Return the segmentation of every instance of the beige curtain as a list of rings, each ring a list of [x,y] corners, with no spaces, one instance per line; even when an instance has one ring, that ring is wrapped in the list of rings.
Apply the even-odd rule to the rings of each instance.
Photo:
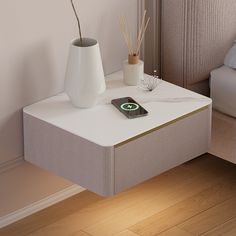
[[[158,68],[164,79],[176,84],[207,95],[209,91],[208,81],[209,75],[211,70],[223,64],[224,57],[228,49],[232,46],[233,42],[236,38],[236,0],[163,0],[159,1],[145,0],[146,6],[152,17],[152,23],[147,34],[145,44],[145,65],[146,72],[151,73],[154,68]]]
[[[208,79],[211,70],[223,64],[223,60],[227,50],[231,47],[236,35],[236,0],[163,0],[162,3],[162,35],[161,33],[162,61],[163,77],[169,81],[204,94],[208,93]]]
[[[161,0],[145,0],[144,3],[144,7],[147,11],[148,16],[151,18],[149,27],[148,28],[145,37],[144,49],[145,47],[144,54],[145,68],[145,72],[149,74],[153,74],[154,69],[155,71],[156,69],[159,75],[161,74],[161,52],[160,48],[161,40],[160,41],[161,37],[160,31],[161,27],[160,15],[161,5]]]

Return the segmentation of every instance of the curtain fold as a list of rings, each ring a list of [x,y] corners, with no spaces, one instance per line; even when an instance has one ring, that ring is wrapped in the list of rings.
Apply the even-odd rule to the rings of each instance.
[[[222,65],[226,52],[231,46],[236,37],[236,0],[162,0],[161,17],[161,47],[162,77],[166,80],[176,84],[204,94],[208,93],[208,80],[211,70]]]

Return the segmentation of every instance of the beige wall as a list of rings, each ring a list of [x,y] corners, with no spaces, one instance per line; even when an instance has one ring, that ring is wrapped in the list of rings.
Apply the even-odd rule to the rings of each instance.
[[[70,6],[69,1],[47,0],[42,0],[38,1],[34,0],[1,0],[0,3],[0,70],[0,164],[17,157],[23,155],[22,116],[21,110],[23,106],[33,103],[41,99],[59,92],[63,90],[64,74],[69,43],[72,38],[76,37],[77,31],[75,19]],[[126,50],[120,32],[117,18],[120,13],[126,12],[129,16],[134,30],[136,30],[137,8],[137,0],[102,0],[98,1],[90,0],[80,0],[75,2],[79,10],[84,35],[98,39],[100,43],[105,72],[108,73],[118,70],[121,66],[121,62],[126,56]]]
[[[11,0],[1,0],[0,3],[0,168],[23,154],[22,111],[22,107],[59,92],[63,90],[65,69],[69,43],[71,39],[77,36],[77,25],[68,0],[63,1],[53,0]],[[121,68],[122,62],[126,57],[126,48],[119,30],[118,17],[120,13],[127,13],[134,32],[136,32],[137,18],[137,0],[102,0],[98,1],[90,0],[75,0],[81,19],[83,34],[86,36],[98,39],[101,49],[105,72],[108,73],[115,71]],[[0,195],[4,198],[0,201],[5,205],[0,210],[1,216],[31,203],[60,190],[70,185],[70,183],[33,167],[25,163],[22,167],[17,167],[13,170],[0,174],[0,189],[5,191]],[[19,196],[19,187],[17,187],[20,181],[20,197],[17,201],[13,196]],[[26,183],[25,181],[29,178],[31,179]]]

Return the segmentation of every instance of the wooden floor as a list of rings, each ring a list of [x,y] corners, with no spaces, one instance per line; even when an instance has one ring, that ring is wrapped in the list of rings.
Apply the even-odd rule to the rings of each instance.
[[[142,184],[116,196],[109,198],[102,198],[90,192],[86,191],[51,207],[0,230],[0,235],[9,236],[20,236],[24,235],[37,236],[107,236],[113,235],[118,236],[133,236],[142,235],[147,236],[151,235],[170,236],[210,235],[215,236],[221,235],[228,236],[236,236],[236,165],[231,164],[208,154],[194,160],[169,171]]]

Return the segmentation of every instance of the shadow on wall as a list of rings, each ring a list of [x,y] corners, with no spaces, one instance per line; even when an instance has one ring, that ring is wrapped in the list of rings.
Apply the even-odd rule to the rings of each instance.
[[[13,83],[10,88],[11,94],[9,93],[4,97],[3,106],[3,110],[6,114],[1,114],[0,125],[0,164],[23,155],[23,128],[22,109],[23,107],[53,95],[61,91],[63,87],[62,82],[56,75],[55,61],[53,49],[48,42],[41,42],[36,45],[30,46],[25,51],[21,52],[21,57],[12,63],[12,70],[17,71],[12,73]]]
[[[22,115],[21,110],[18,110],[7,116],[0,120],[0,126],[0,165],[5,162],[9,160],[13,157],[17,158],[19,156],[14,156],[16,155],[15,153],[17,149],[18,153],[22,153],[23,155],[23,150],[22,129]],[[20,128],[20,133],[19,130],[19,126]]]
[[[19,94],[19,98],[23,103],[24,105],[28,105],[40,100],[46,97],[53,95],[57,90],[55,90],[56,78],[54,71],[55,71],[55,65],[53,61],[52,54],[52,49],[49,44],[45,42],[31,48],[25,52],[21,67],[20,80]]]

